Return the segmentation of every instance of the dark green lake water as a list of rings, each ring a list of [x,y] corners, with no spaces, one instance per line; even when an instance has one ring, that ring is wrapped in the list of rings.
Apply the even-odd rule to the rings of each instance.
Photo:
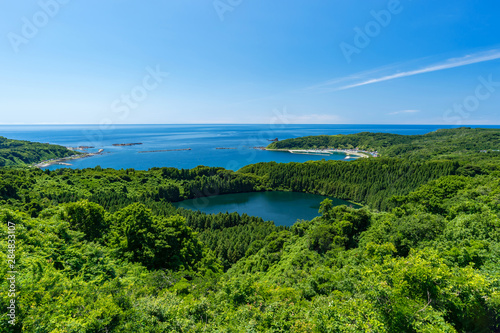
[[[331,199],[335,205],[351,205],[356,208],[359,207],[346,201],[324,196],[305,193],[287,192],[276,192],[262,192],[231,194],[208,197],[182,201],[175,204],[178,207],[194,210],[198,210],[208,214],[215,214],[221,212],[237,212],[240,214],[246,213],[248,215],[261,217],[265,220],[273,221],[277,226],[290,226],[300,219],[309,220],[319,215],[318,210],[322,201],[326,198]]]

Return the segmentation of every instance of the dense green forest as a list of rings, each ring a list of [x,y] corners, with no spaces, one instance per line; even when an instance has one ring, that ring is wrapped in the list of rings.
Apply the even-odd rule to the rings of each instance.
[[[461,157],[472,154],[478,154],[482,151],[496,152],[500,151],[500,129],[491,129],[462,127],[455,129],[442,129],[422,135],[402,135],[386,133],[373,133],[365,132],[347,135],[313,136],[290,139],[272,143],[267,147],[271,149],[320,149],[327,148],[350,149],[356,148],[369,151],[378,151],[383,157],[398,157],[408,159],[428,159],[434,157]]]
[[[303,163],[295,163],[279,164],[274,162],[266,163],[260,163],[242,168],[239,172],[248,173],[258,176],[268,188],[279,190],[291,190],[297,192],[307,192],[336,197],[341,199],[350,200],[364,204],[376,209],[387,209],[392,206],[391,199],[394,195],[403,195],[433,179],[448,175],[460,174],[469,172],[467,164],[463,165],[454,161],[430,161],[420,162],[381,158],[375,159],[361,159],[353,163],[346,163],[342,161],[314,161]],[[482,169],[478,168],[475,172],[481,172]]]
[[[193,169],[156,168],[146,171],[92,168],[81,170],[0,169],[0,260],[4,263],[15,254],[16,311],[15,326],[10,325],[7,310],[0,312],[0,332],[496,332],[500,330],[500,163],[495,152],[479,153],[459,147],[443,155],[422,139],[421,144],[432,158],[376,158],[353,161],[323,161],[284,164],[262,163],[248,166],[236,172],[219,168],[201,166]],[[174,207],[171,202],[220,194],[269,190],[298,191],[330,195],[364,204],[362,209],[336,206],[326,199],[321,205],[320,216],[310,221],[298,221],[291,227],[276,227],[272,222],[237,213],[208,215]],[[10,268],[3,263],[0,267],[0,307],[6,310],[9,305]],[[480,144],[485,133],[478,131],[474,144]]]
[[[75,155],[78,153],[61,146],[34,142],[9,139],[0,136],[0,167],[11,166],[27,165],[51,159]]]

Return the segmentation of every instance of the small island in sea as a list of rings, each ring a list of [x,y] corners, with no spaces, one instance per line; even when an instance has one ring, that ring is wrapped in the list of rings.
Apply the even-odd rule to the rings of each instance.
[[[144,143],[116,143],[111,145],[115,146],[130,146],[141,145]]]

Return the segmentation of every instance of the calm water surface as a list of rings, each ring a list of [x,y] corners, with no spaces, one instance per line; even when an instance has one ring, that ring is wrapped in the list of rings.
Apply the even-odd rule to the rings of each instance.
[[[278,124],[276,125],[115,125],[111,128],[103,129],[96,125],[0,125],[0,135],[12,139],[27,140],[73,147],[80,146],[94,146],[91,152],[103,148],[106,154],[99,156],[73,161],[70,168],[83,168],[99,166],[105,168],[146,170],[153,167],[193,168],[199,165],[218,166],[234,170],[253,163],[274,161],[279,162],[304,162],[310,160],[320,160],[324,158],[338,160],[346,158],[342,153],[329,156],[301,155],[284,152],[274,152],[252,149],[252,147],[267,146],[273,138],[283,139],[325,134],[329,135],[357,133],[365,131],[401,134],[424,134],[442,128],[449,128],[457,126],[427,125],[288,125]],[[179,149],[188,149],[192,150],[145,153],[138,153],[144,151]],[[112,146],[118,143],[143,143],[142,145],[122,147]],[[47,168],[54,169],[68,166],[53,165]],[[234,148],[232,149],[215,149],[217,148]]]
[[[291,226],[299,219],[310,220],[319,215],[318,211],[322,200],[329,197],[305,193],[289,192],[276,192],[261,192],[232,194],[215,196],[182,201],[174,204],[178,207],[194,210],[198,210],[208,214],[231,212],[245,213],[251,216],[257,216],[261,217],[265,220],[273,221],[277,226]],[[357,208],[360,207],[346,201],[333,198],[330,197],[334,205],[343,205],[343,204]]]

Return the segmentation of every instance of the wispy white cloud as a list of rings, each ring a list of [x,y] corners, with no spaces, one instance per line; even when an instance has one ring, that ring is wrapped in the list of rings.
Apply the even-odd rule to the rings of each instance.
[[[353,74],[348,76],[336,78],[305,88],[304,90],[315,90],[323,88],[329,88],[337,86],[338,87],[342,83],[357,81],[362,80],[367,77],[374,75],[380,74],[381,72],[385,72],[396,69],[404,64],[400,63],[393,64],[366,71]]]
[[[408,71],[385,76],[378,78],[366,80],[361,82],[341,87],[339,90],[343,90],[375,83],[406,77],[448,69],[465,66],[469,65],[493,60],[500,59],[500,50],[496,50],[483,53],[470,55],[460,58],[455,58],[447,60],[446,62],[432,65],[416,70]]]
[[[407,114],[414,113],[417,113],[421,111],[419,110],[401,110],[403,111],[399,111],[388,113],[388,115]]]
[[[309,88],[307,89],[322,88],[330,87],[329,88],[334,91],[345,90],[386,81],[427,73],[460,67],[489,61],[500,59],[500,49],[494,49],[488,51],[470,54],[462,57],[446,59],[446,61],[432,64],[413,70],[399,71],[395,73],[387,74],[377,77],[373,77],[375,74],[383,72],[388,72],[387,68],[392,68],[392,72],[403,64],[387,66],[386,67],[351,75],[341,78],[334,79]],[[353,83],[341,85],[340,84],[347,81],[351,81]]]

